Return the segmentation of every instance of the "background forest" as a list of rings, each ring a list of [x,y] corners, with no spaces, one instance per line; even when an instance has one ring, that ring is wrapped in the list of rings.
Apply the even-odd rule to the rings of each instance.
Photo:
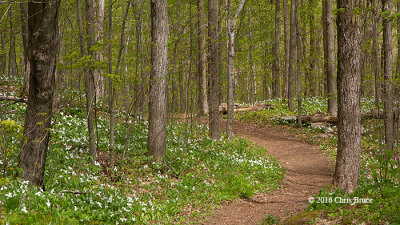
[[[357,197],[373,198],[370,204],[309,203],[306,212],[294,215],[288,212],[286,216],[266,215],[262,223],[271,224],[305,219],[309,222],[322,223],[329,221],[340,224],[362,223],[381,224],[400,223],[399,161],[400,119],[400,1],[379,0],[290,0],[275,1],[235,0],[131,0],[89,0],[15,1],[0,1],[0,160],[1,174],[0,219],[2,223],[19,224],[52,223],[137,224],[204,223],[221,202],[238,198],[250,198],[256,193],[276,190],[285,173],[284,165],[257,144],[232,134],[235,122],[256,124],[268,127],[282,126],[298,138],[319,147],[336,164],[332,187],[323,188],[314,198]]]

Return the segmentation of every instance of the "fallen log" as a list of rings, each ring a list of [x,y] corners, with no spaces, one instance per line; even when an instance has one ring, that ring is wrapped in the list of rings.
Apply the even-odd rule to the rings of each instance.
[[[325,116],[322,112],[318,112],[312,115],[303,115],[302,117],[302,121],[304,122],[319,123],[323,122],[333,124],[337,124],[338,120],[338,116]],[[364,119],[384,119],[384,111],[382,110],[370,110],[372,111],[365,112],[361,114],[361,118]],[[394,110],[394,115],[395,119],[399,117],[400,109],[398,108]],[[285,120],[287,118],[282,117],[281,119]]]
[[[240,104],[236,103],[234,103],[234,112],[245,112],[258,111],[261,109],[270,109],[274,106],[271,104],[263,103],[259,103],[255,105],[245,106],[241,106]],[[224,115],[228,113],[227,106],[227,104],[225,103],[221,103],[219,107],[219,110],[220,114],[224,114]]]
[[[27,103],[28,100],[25,98],[20,98],[13,96],[6,96],[0,95],[0,101],[11,101],[18,102]]]

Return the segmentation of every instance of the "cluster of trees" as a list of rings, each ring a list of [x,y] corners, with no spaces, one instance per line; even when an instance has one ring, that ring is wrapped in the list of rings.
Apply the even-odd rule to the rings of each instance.
[[[394,113],[393,42],[391,25],[395,19],[400,30],[400,19],[393,15],[392,0],[338,0],[335,8],[334,0],[285,0],[281,1],[229,0],[179,0],[172,2],[161,0],[106,1],[102,0],[55,0],[42,2],[0,2],[1,16],[1,30],[0,73],[9,77],[24,76],[24,86],[20,93],[28,97],[25,124],[25,140],[20,154],[19,165],[24,171],[23,178],[42,187],[54,95],[57,91],[64,101],[72,102],[80,100],[80,93],[85,90],[90,154],[96,159],[95,129],[96,109],[108,110],[110,117],[110,158],[113,166],[114,136],[114,110],[122,110],[135,117],[148,115],[149,125],[148,147],[150,155],[160,162],[165,151],[165,137],[168,113],[187,113],[196,112],[203,115],[208,113],[211,138],[220,139],[219,103],[227,100],[228,108],[227,134],[232,137],[233,107],[235,101],[252,103],[272,97],[287,99],[289,108],[294,110],[296,93],[300,118],[301,114],[301,99],[305,96],[327,96],[329,114],[338,114],[338,152],[335,179],[335,185],[349,193],[357,187],[359,172],[361,124],[360,95],[374,96],[379,106],[379,100],[384,99],[385,139],[388,150],[394,148]],[[400,63],[396,63],[396,74],[399,74]]]

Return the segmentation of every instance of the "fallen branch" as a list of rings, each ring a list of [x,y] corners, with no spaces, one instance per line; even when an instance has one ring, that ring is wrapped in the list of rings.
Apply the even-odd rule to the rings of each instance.
[[[28,100],[25,98],[20,98],[13,96],[6,96],[0,95],[0,101],[11,101],[18,102],[27,103]]]
[[[87,194],[87,192],[75,191],[67,190],[63,190],[58,193],[59,195],[63,193],[79,194]]]

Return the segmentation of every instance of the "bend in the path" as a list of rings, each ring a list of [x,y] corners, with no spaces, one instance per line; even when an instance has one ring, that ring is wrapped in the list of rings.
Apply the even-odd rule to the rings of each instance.
[[[308,204],[308,198],[319,191],[323,187],[331,184],[332,178],[331,176],[333,165],[329,158],[314,146],[303,142],[293,137],[293,135],[288,133],[287,128],[277,127],[264,127],[253,124],[248,124],[235,122],[234,129],[234,134],[247,138],[263,147],[279,161],[282,167],[286,168],[286,173],[282,182],[277,190],[267,193],[263,193],[257,194],[250,199],[239,199],[217,210],[215,216],[205,223],[222,225],[225,224],[258,224],[268,215],[278,216],[282,221],[290,215],[304,210]]]

